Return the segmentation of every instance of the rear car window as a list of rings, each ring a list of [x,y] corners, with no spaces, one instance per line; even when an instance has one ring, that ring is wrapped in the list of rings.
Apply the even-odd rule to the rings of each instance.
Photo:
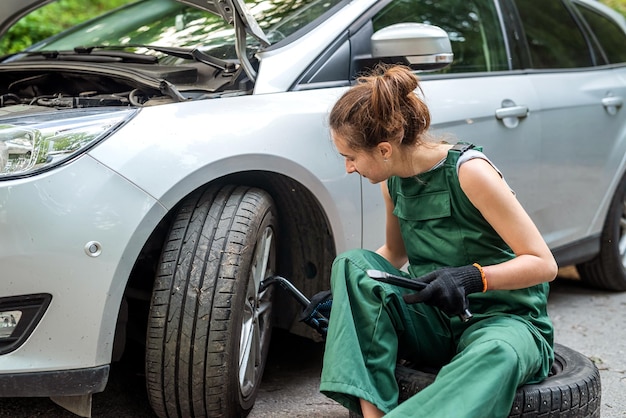
[[[609,64],[626,62],[626,35],[619,25],[618,25],[611,19],[599,13],[581,5],[575,5],[583,16],[589,26],[602,49],[605,61]]]
[[[561,0],[542,0],[540,6],[536,0],[515,0],[515,4],[522,22],[530,55],[532,68],[542,69],[557,68],[567,68],[586,67],[594,65],[593,58],[587,42],[580,28],[570,12]]]

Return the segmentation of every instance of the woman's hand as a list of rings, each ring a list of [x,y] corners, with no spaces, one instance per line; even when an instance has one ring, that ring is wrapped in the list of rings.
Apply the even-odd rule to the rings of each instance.
[[[422,302],[437,307],[450,316],[459,315],[464,322],[472,316],[469,310],[469,302],[467,298],[467,294],[482,292],[486,290],[485,285],[481,271],[475,264],[461,267],[450,267],[437,270],[415,279],[428,284],[424,289],[416,293],[407,294],[403,295],[404,301],[409,304]]]

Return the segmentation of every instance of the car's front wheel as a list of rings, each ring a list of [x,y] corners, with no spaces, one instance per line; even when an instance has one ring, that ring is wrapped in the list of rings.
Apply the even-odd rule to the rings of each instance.
[[[610,205],[609,210],[601,236],[600,252],[594,259],[576,266],[582,281],[592,286],[604,289],[622,291],[626,290],[626,173],[620,181]]]
[[[159,417],[239,417],[247,415],[254,404],[268,352],[271,328],[272,287],[260,289],[260,282],[271,275],[275,267],[276,214],[272,198],[262,190],[239,186],[213,186],[194,194],[182,203],[174,219],[161,255],[149,313],[146,358],[146,380],[151,405]]]

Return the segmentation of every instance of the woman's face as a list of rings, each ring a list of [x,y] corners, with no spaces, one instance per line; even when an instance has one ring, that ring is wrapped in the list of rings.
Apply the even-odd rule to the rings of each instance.
[[[371,183],[375,184],[385,180],[389,177],[389,168],[378,147],[371,150],[356,150],[347,145],[347,141],[339,135],[332,131],[332,136],[336,149],[345,159],[346,172],[350,174],[355,172],[368,179]]]

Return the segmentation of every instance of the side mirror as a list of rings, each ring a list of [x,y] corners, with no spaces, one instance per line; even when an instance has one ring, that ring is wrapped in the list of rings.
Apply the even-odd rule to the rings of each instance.
[[[372,59],[377,62],[396,63],[407,65],[415,70],[437,70],[445,67],[452,63],[453,59],[452,47],[447,33],[439,27],[427,24],[417,23],[399,23],[384,28],[374,33],[371,37]]]

